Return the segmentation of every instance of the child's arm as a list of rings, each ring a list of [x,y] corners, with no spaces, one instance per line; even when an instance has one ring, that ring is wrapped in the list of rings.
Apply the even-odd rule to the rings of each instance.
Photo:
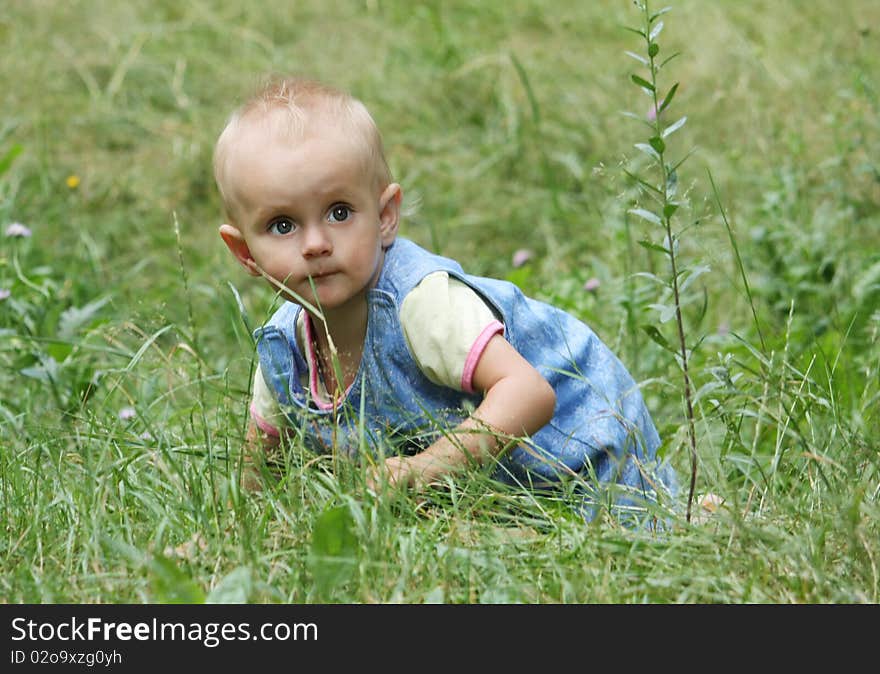
[[[484,399],[471,416],[419,454],[407,457],[389,457],[385,462],[389,481],[393,484],[401,483],[420,486],[435,480],[441,476],[463,468],[473,461],[480,463],[498,454],[512,437],[518,437],[535,433],[553,418],[556,399],[552,387],[534,367],[530,364],[499,334],[489,341],[482,354],[473,375],[473,389],[484,392]]]

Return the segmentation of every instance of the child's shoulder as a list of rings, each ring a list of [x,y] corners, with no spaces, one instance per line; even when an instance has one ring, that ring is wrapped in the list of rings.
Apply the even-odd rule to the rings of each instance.
[[[387,251],[382,274],[379,281],[379,288],[392,292],[400,297],[406,296],[428,276],[437,271],[443,271],[453,276],[463,276],[464,272],[459,264],[454,260],[432,253],[414,242],[403,237],[398,237]]]

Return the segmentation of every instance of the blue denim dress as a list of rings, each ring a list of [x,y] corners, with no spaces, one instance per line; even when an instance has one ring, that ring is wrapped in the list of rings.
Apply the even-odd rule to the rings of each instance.
[[[400,236],[388,250],[378,283],[368,294],[368,323],[360,368],[345,398],[333,409],[319,409],[300,377],[309,370],[296,338],[296,322],[301,306],[288,302],[254,333],[263,376],[274,392],[292,428],[311,451],[344,453],[354,457],[365,452],[380,456],[392,452],[413,453],[426,447],[445,430],[459,423],[480,404],[481,397],[434,384],[418,368],[408,348],[398,316],[403,299],[428,274],[442,270],[471,287],[491,306],[503,324],[507,341],[546,378],[556,392],[556,409],[551,422],[500,457],[492,476],[501,482],[557,491],[566,484],[576,507],[588,521],[603,507],[625,518],[644,516],[649,505],[676,495],[677,479],[671,467],[655,456],[660,440],[640,392],[626,368],[588,326],[571,315],[548,304],[527,297],[511,282],[467,275],[456,261],[433,254]]]

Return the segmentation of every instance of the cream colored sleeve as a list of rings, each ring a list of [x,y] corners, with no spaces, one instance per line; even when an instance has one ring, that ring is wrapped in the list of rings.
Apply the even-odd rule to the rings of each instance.
[[[251,417],[258,427],[269,435],[276,437],[280,435],[280,429],[287,424],[286,417],[281,410],[274,392],[266,382],[258,362],[254,377],[250,410]],[[301,350],[306,342],[306,335],[304,319],[305,312],[300,312],[297,319],[296,329]],[[305,388],[309,387],[309,372],[301,374],[300,383]]]
[[[448,276],[447,272],[436,272],[427,276],[405,297],[401,306],[400,321],[408,345],[417,364],[427,378],[436,384],[471,393],[473,372],[486,345],[495,334],[503,333],[504,328],[490,307],[477,293],[464,283]]]
[[[250,410],[251,417],[257,426],[268,435],[276,437],[280,435],[280,428],[285,425],[285,418],[274,394],[265,381],[258,363],[254,377],[253,388]]]

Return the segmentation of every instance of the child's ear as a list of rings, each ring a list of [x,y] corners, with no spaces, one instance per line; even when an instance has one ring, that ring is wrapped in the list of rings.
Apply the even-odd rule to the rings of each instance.
[[[232,253],[251,275],[259,276],[260,272],[257,268],[256,263],[240,230],[229,224],[224,224],[219,227],[220,235],[224,242]]]
[[[391,245],[396,237],[399,225],[400,209],[402,198],[402,190],[400,185],[396,183],[390,183],[383,191],[380,197],[379,203],[380,230],[382,238],[383,247],[387,247]]]

